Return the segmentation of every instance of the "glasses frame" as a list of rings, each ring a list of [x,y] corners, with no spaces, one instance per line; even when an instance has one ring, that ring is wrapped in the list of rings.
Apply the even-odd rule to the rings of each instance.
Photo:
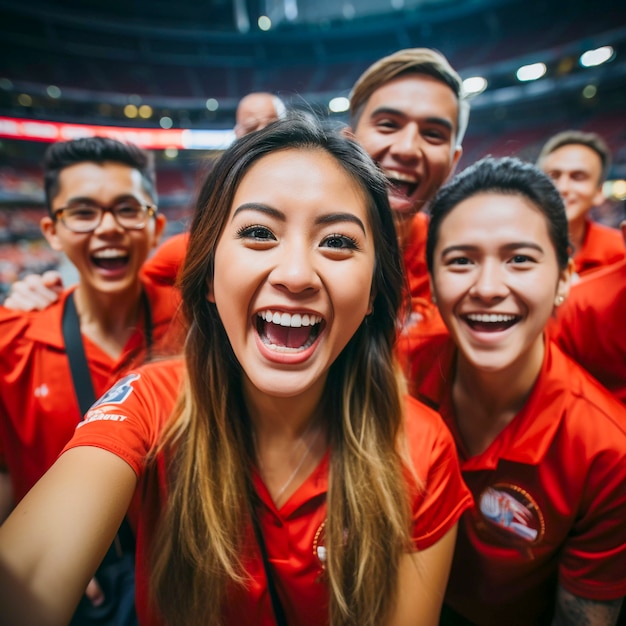
[[[132,200],[138,203],[143,210],[144,215],[144,219],[141,225],[128,227],[120,222],[114,209],[125,201],[119,200],[111,205],[105,206],[94,201],[84,202],[85,205],[91,206],[100,210],[100,215],[98,220],[93,227],[85,230],[77,230],[68,225],[64,219],[63,215],[71,206],[60,207],[53,212],[52,216],[55,221],[61,221],[65,227],[73,233],[82,234],[93,233],[101,224],[105,213],[111,213],[117,225],[126,230],[142,230],[147,224],[149,219],[157,213],[158,207],[155,205],[143,202],[133,198]]]

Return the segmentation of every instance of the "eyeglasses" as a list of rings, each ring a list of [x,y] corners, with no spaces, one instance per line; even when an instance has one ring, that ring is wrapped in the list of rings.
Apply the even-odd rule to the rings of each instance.
[[[58,209],[52,214],[55,220],[60,219],[66,228],[75,233],[86,233],[93,232],[101,223],[105,212],[111,212],[118,225],[125,229],[132,230],[139,230],[144,228],[149,218],[157,212],[157,206],[145,204],[134,198],[130,198],[119,201],[112,206],[106,207],[91,201],[80,201],[71,203],[67,206]]]

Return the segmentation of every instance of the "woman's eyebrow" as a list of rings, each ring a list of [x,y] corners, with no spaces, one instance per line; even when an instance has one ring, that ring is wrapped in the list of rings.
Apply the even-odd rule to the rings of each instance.
[[[340,222],[350,222],[356,224],[366,235],[366,230],[362,220],[352,213],[344,212],[338,212],[322,215],[315,220],[315,224],[332,224]]]
[[[524,248],[530,248],[543,253],[544,251],[543,247],[536,243],[531,241],[522,241],[518,242],[512,242],[502,246],[502,250],[512,251]],[[451,252],[460,251],[465,252],[478,250],[479,246],[468,244],[459,244],[446,247],[442,250],[441,255],[443,256]]]
[[[275,218],[281,221],[285,221],[286,217],[284,213],[268,205],[261,203],[255,203],[251,202],[249,203],[245,203],[239,206],[234,212],[231,221],[240,213],[244,211],[255,211],[260,212]]]
[[[315,223],[319,225],[339,223],[340,222],[350,222],[356,224],[366,235],[366,229],[362,220],[352,213],[346,212],[335,212],[322,215],[315,219]],[[246,211],[257,211],[284,222],[287,219],[284,213],[274,208],[262,203],[245,203],[236,208],[233,214],[233,219],[240,213]]]

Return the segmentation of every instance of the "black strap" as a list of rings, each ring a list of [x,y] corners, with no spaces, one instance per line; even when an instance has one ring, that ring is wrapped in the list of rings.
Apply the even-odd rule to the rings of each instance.
[[[142,289],[141,294],[142,304],[144,312],[144,331],[146,346],[146,360],[150,360],[152,356],[153,336],[153,322],[151,312],[150,303],[145,289]]]
[[[74,387],[80,410],[81,416],[85,415],[96,399],[80,331],[80,325],[73,293],[67,297],[63,311],[62,328],[64,342],[72,376]],[[141,296],[144,313],[144,331],[146,343],[146,357],[150,359],[153,342],[153,325],[149,300],[145,291],[142,289]]]
[[[266,577],[273,610],[277,626],[288,626],[283,606],[277,592],[268,557],[265,543],[260,525],[254,504],[252,502],[250,506],[253,526],[257,541],[259,545]]]
[[[80,332],[80,325],[74,300],[73,292],[66,298],[63,314],[62,327],[64,342],[72,376],[73,383],[81,414],[81,420],[95,401],[95,394]]]
[[[66,298],[63,313],[62,330],[66,352],[70,367],[74,389],[78,402],[82,419],[96,399],[80,330],[80,324],[77,312],[73,293]],[[112,559],[119,559],[124,551],[134,551],[134,534],[130,527],[127,518],[125,517],[112,545],[107,553],[103,562],[108,562]],[[144,290],[142,290],[142,302],[144,309],[144,329],[146,340],[147,355],[150,354],[153,341],[153,327],[149,301]]]

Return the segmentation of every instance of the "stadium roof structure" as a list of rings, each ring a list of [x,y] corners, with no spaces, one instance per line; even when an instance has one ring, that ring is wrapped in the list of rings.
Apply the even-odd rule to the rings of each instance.
[[[81,0],[31,0],[27,3],[0,0],[0,116],[45,121],[223,131],[233,128],[235,105],[244,94],[260,90],[275,92],[294,107],[306,108],[342,122],[346,112],[330,112],[330,99],[347,96],[356,77],[374,60],[399,48],[425,46],[443,51],[464,79],[480,75],[487,79],[487,89],[472,99],[472,128],[530,119],[621,111],[626,106],[626,4],[609,0],[299,0]],[[585,51],[610,46],[612,58],[602,66],[583,67],[578,60]],[[521,83],[515,75],[521,65],[545,64],[544,77],[531,83]]]

